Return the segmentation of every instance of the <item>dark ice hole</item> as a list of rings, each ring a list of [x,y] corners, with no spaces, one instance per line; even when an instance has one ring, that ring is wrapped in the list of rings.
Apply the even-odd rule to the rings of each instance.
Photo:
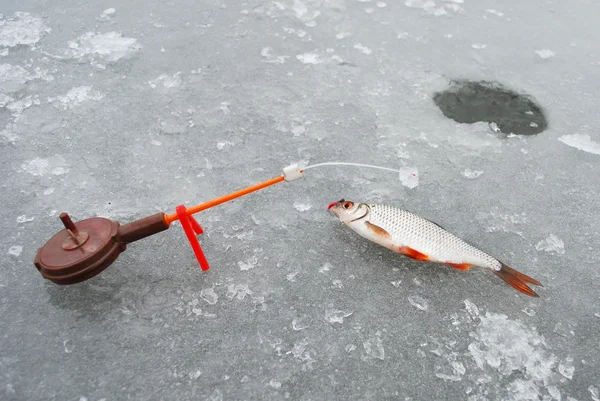
[[[482,81],[478,82],[468,81],[454,81],[449,89],[435,94],[433,100],[446,117],[460,123],[470,123],[482,122],[495,123],[500,131],[505,134],[530,135],[535,135],[544,131],[548,125],[545,115],[541,108],[530,96],[510,90],[497,83]]]

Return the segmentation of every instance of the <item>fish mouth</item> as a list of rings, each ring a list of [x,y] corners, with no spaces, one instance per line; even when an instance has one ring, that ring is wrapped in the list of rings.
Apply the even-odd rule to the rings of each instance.
[[[332,208],[337,205],[335,204],[341,203],[345,201],[345,199],[341,199],[341,200],[333,202],[328,206],[328,210],[332,209]]]

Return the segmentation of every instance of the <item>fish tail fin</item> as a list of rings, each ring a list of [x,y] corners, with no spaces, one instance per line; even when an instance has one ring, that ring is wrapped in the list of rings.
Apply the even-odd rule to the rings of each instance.
[[[526,283],[542,286],[540,282],[512,268],[501,262],[501,270],[493,270],[493,272],[507,283],[517,290],[527,295],[534,297],[539,297]]]

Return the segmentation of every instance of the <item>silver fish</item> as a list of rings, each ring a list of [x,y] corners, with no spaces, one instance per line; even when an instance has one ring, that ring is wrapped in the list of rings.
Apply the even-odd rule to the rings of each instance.
[[[532,296],[539,296],[526,284],[542,285],[537,280],[517,271],[452,234],[437,224],[410,212],[391,206],[376,204],[369,204],[347,201],[343,199],[329,205],[329,209],[344,223],[361,236],[393,251],[417,260],[444,264],[460,270],[468,270],[473,267],[480,267],[489,269],[514,288],[523,293]]]

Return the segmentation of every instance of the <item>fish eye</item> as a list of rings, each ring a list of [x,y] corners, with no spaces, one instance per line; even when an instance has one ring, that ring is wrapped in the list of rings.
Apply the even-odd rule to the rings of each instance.
[[[344,209],[348,209],[352,207],[353,205],[353,203],[348,201],[342,204],[342,206]]]

